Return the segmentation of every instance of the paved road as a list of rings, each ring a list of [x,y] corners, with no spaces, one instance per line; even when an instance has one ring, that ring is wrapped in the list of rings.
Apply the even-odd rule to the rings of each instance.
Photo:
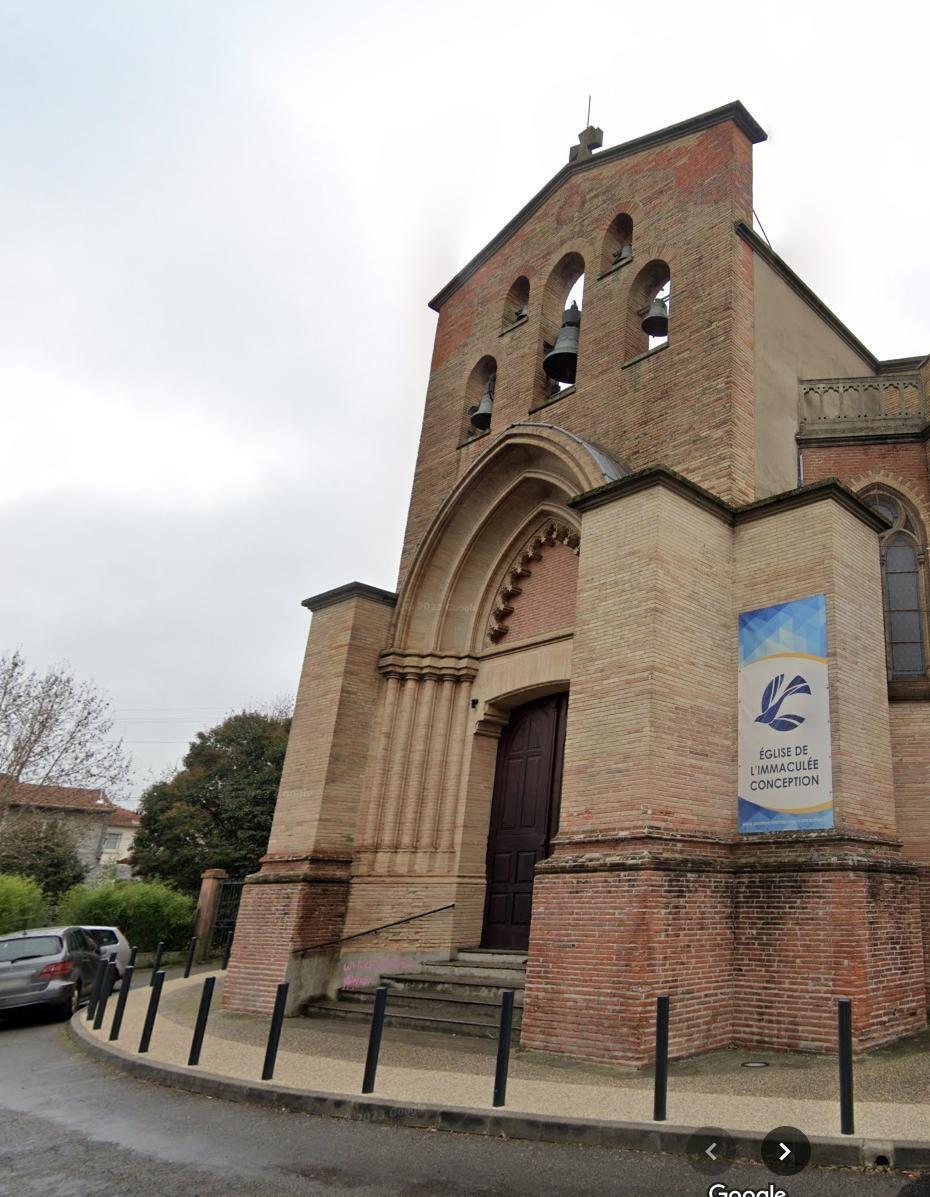
[[[0,1022],[0,1196],[7,1197],[291,1197],[386,1194],[401,1197],[565,1197],[576,1194],[627,1197],[700,1197],[711,1184],[680,1159],[634,1153],[497,1140],[321,1119],[197,1097],[136,1080],[90,1060],[66,1038],[63,1026],[36,1017]],[[881,1197],[901,1193],[907,1178],[810,1169],[798,1177],[776,1182],[792,1197]],[[772,1178],[762,1167],[738,1166],[726,1173],[727,1189],[766,1191]]]

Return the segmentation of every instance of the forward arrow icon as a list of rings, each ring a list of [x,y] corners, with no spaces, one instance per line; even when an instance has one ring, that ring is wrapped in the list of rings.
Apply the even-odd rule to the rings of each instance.
[[[782,1142],[780,1142],[779,1145],[782,1149],[782,1154],[780,1157],[780,1162],[783,1162],[792,1154],[791,1149]]]

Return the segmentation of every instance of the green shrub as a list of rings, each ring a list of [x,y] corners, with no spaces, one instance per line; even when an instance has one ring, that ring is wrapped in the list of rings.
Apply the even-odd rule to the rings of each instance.
[[[46,900],[38,883],[31,878],[12,874],[0,874],[0,935],[42,925],[46,922]]]
[[[190,898],[163,884],[152,882],[117,881],[93,886],[75,886],[64,895],[59,907],[59,918],[62,923],[75,923],[81,925],[107,925],[119,927],[132,945],[143,951],[152,951],[160,940],[170,949],[184,947],[191,934],[194,915],[194,903]]]

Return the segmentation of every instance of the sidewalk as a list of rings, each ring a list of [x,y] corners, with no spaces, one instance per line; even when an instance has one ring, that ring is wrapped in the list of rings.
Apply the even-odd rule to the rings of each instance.
[[[620,1067],[590,1064],[513,1049],[505,1110],[492,1113],[600,1123],[631,1123],[651,1132],[654,1150],[656,1131],[715,1125],[752,1141],[778,1126],[796,1126],[809,1136],[840,1141],[836,1057],[735,1050],[717,1052],[669,1065],[668,1123],[652,1124],[652,1075]],[[177,1067],[185,1074],[206,1074],[255,1087],[359,1098],[368,1036],[367,1024],[324,1019],[291,1018],[285,1021],[273,1082],[260,1081],[269,1020],[222,1012],[222,973],[219,973],[200,1066],[189,1069],[186,1064],[204,973],[191,978],[166,981],[149,1054],[137,1058],[136,1053],[150,990],[144,984],[130,993],[118,1046],[106,1042],[117,995],[111,997],[103,1029],[93,1033],[83,1011],[75,1020],[78,1038],[152,1066],[173,1066],[171,1074],[152,1078],[178,1084]],[[404,1108],[424,1104],[490,1115],[496,1043],[486,1040],[396,1029],[386,1025],[374,1095],[356,1103],[396,1103]],[[856,1136],[841,1140],[867,1160],[878,1154],[893,1155],[893,1143],[910,1142],[911,1161],[930,1166],[930,1035],[855,1060]],[[746,1060],[766,1060],[768,1068],[743,1068]]]

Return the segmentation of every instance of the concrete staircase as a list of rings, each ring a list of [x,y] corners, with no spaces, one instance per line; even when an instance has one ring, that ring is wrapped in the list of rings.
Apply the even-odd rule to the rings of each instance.
[[[382,975],[378,982],[389,987],[385,1024],[391,1026],[494,1038],[498,1032],[501,993],[505,989],[515,990],[513,1028],[514,1039],[518,1041],[523,1011],[526,953],[491,949],[457,949],[449,961],[424,964],[415,972]],[[302,1012],[305,1016],[337,1018],[370,1023],[376,986],[362,988],[340,989],[336,1000],[318,1000],[305,1005]]]

